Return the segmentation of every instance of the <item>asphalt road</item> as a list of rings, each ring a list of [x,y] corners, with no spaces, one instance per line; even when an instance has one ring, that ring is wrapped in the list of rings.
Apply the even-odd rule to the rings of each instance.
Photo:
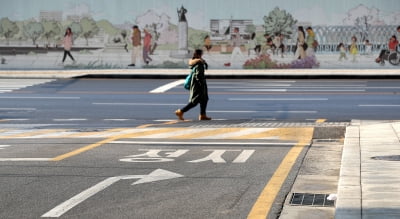
[[[0,194],[1,211],[0,218],[27,218],[50,217],[73,218],[246,218],[261,212],[269,213],[269,217],[276,218],[290,189],[311,140],[314,123],[346,121],[350,119],[398,119],[400,81],[337,80],[208,80],[210,99],[208,113],[215,120],[204,122],[197,122],[198,108],[185,114],[185,118],[191,121],[177,123],[173,112],[186,104],[188,94],[176,80],[84,79],[47,80],[11,79],[1,79],[0,84],[0,176],[2,187]]]
[[[1,90],[12,90],[11,80],[16,84],[29,83],[29,79],[2,79],[0,83],[0,118],[3,125],[8,123],[19,124],[51,125],[55,127],[90,127],[94,128],[109,127],[130,127],[142,124],[155,123],[177,119],[173,112],[187,103],[189,93],[175,80],[123,79],[77,79],[43,80],[45,83],[1,94]],[[320,119],[326,119],[330,121],[338,121],[354,119],[397,119],[400,106],[400,80],[208,80],[210,100],[208,106],[208,115],[217,120],[250,119],[277,120],[292,121],[296,120],[305,121]],[[185,115],[186,119],[197,119],[199,111],[197,107]],[[42,79],[35,79],[32,83],[40,83]]]

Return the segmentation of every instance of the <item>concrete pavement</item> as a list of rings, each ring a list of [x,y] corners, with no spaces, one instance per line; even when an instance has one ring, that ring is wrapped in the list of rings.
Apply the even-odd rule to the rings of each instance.
[[[400,194],[400,177],[399,173],[400,165],[400,121],[354,121],[347,128],[343,151],[338,189],[338,198],[336,204],[336,211],[335,218],[342,219],[360,219],[382,218],[389,219],[400,218],[400,204],[399,200]]]

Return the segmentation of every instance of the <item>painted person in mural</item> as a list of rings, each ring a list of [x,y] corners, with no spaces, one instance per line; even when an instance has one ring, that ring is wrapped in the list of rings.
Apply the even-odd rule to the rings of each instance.
[[[273,38],[267,33],[263,35],[265,36],[264,37],[266,41],[265,42],[265,43],[262,48],[262,54],[267,55],[273,55],[273,54],[275,51],[276,47],[273,42]]]
[[[351,42],[352,42],[350,46],[350,50],[349,51],[350,53],[353,57],[352,62],[357,62],[357,58],[356,60],[358,53],[357,42],[357,38],[358,37],[354,36],[351,38]]]
[[[231,45],[233,48],[230,59],[230,62],[224,64],[224,66],[229,67],[235,61],[237,61],[237,57],[244,60],[245,58],[241,51],[241,48],[240,48],[242,41],[240,35],[240,31],[238,27],[235,27],[234,30],[232,37]]]
[[[307,47],[306,54],[307,56],[314,55],[315,47],[315,34],[312,28],[311,27],[307,27],[306,30],[307,34],[306,41]]]
[[[247,45],[246,45],[248,53],[248,56],[250,56],[253,52],[254,51],[256,55],[260,55],[259,54],[261,50],[261,46],[259,45],[258,45],[256,37],[256,33],[254,31],[251,35],[250,40],[249,40]]]
[[[392,52],[396,52],[398,47],[399,43],[396,36],[394,34],[390,39],[388,45],[388,49],[385,49],[381,50],[381,51],[378,58],[375,59],[376,63],[381,63],[379,64],[383,65],[385,64],[384,60],[387,59],[388,59],[389,54]]]
[[[131,38],[133,47],[131,57],[131,64],[127,66],[129,66],[134,67],[136,64],[136,60],[139,56],[140,58],[141,37],[141,33],[137,25],[134,25],[133,28],[133,30]]]
[[[64,51],[64,53],[62,61],[63,65],[67,55],[71,58],[74,64],[76,63],[76,62],[72,55],[71,56],[71,51],[73,43],[73,35],[72,31],[70,27],[69,26],[66,30],[63,41]]]
[[[344,59],[347,60],[346,52],[346,48],[344,44],[344,43],[341,42],[338,46],[340,55],[338,60],[341,61]]]
[[[211,120],[211,118],[206,115],[206,111],[207,105],[209,99],[208,95],[208,91],[205,74],[205,71],[208,67],[207,63],[202,57],[203,51],[199,49],[195,50],[192,60],[189,60],[189,65],[193,72],[192,80],[190,86],[190,91],[189,102],[184,108],[176,110],[175,113],[179,120],[184,120],[183,114],[196,106],[196,105],[200,104],[200,111],[199,120]]]
[[[306,52],[305,52],[307,48],[307,44],[305,42],[305,33],[303,25],[298,27],[298,31],[297,46],[295,56],[296,57],[299,59],[304,59],[306,56]]]
[[[283,40],[284,42],[284,35],[281,33],[277,33],[275,36],[274,40],[274,44],[277,49],[276,51],[277,55],[280,50],[281,56],[282,59],[284,57],[285,47]]]
[[[398,26],[397,29],[397,33],[398,37],[396,38],[400,39],[400,26]],[[400,51],[399,47],[397,51],[399,51],[400,53]],[[400,46],[400,45],[399,44],[399,46]]]
[[[149,56],[151,49],[151,44],[152,36],[148,30],[146,29],[142,30],[144,31],[143,48],[143,61],[148,65],[151,60],[152,62],[152,58]]]
[[[204,46],[208,53],[209,53],[212,47],[211,40],[209,35],[206,35],[204,39]]]

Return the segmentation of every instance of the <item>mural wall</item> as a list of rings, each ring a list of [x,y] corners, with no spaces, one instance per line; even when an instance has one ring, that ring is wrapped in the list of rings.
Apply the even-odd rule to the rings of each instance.
[[[64,69],[187,68],[187,61],[195,49],[202,49],[210,68],[217,69],[263,69],[286,68],[398,68],[399,56],[393,52],[384,57],[385,63],[375,63],[376,59],[382,49],[388,49],[389,39],[393,36],[400,38],[400,31],[396,30],[400,23],[400,1],[396,0],[282,0],[278,1],[266,0],[206,0],[202,1],[188,0],[181,1],[173,0],[164,1],[158,0],[118,0],[112,1],[98,0],[0,0],[0,69]],[[303,26],[304,32],[298,30]],[[67,29],[72,33],[67,35]]]

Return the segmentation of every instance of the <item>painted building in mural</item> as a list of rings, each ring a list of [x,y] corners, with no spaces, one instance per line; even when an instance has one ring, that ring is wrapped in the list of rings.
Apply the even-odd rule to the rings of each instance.
[[[187,68],[187,60],[194,49],[203,49],[211,69],[263,69],[286,68],[398,68],[399,55],[393,54],[394,59],[385,66],[373,62],[382,49],[386,49],[390,38],[395,35],[398,39],[400,35],[396,28],[400,25],[400,2],[396,0],[340,0],[334,1],[322,0],[282,0],[278,2],[270,0],[254,0],[250,1],[234,0],[207,0],[200,2],[192,0],[179,1],[175,0],[165,1],[156,0],[140,1],[117,0],[112,2],[103,0],[39,0],[35,1],[17,0],[0,0],[0,56],[1,60],[0,69],[70,69],[115,68]],[[71,52],[75,62],[68,58],[63,61],[65,31],[71,27],[73,42]],[[132,53],[135,49],[132,40],[132,28],[136,24],[140,32],[140,55],[133,60]],[[347,59],[339,59],[341,42],[344,46]],[[180,19],[180,9],[185,10],[185,20]],[[305,31],[300,33],[298,26],[303,26]],[[136,62],[135,67],[128,67],[132,62]],[[312,32],[306,31],[307,27],[312,27]],[[350,51],[351,44],[355,50]]]

